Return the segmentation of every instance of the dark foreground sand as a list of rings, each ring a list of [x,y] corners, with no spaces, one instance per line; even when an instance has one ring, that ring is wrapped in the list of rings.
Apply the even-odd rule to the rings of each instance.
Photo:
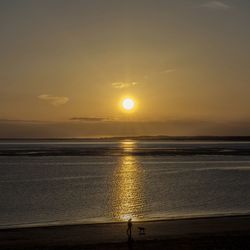
[[[126,229],[126,223],[93,224],[89,225],[80,225],[58,226],[0,230],[0,249],[87,249],[180,249],[250,249],[250,216],[233,216],[229,217],[205,218],[175,220],[133,223],[133,233],[134,243],[129,245],[127,242]],[[146,235],[138,235],[138,226],[146,227]]]

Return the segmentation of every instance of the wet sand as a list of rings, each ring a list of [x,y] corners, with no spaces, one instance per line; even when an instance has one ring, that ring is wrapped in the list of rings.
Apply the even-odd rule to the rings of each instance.
[[[226,217],[204,218],[157,221],[143,222],[133,222],[133,244],[128,245],[126,232],[127,224],[123,223],[91,224],[59,226],[39,227],[28,228],[8,229],[0,229],[0,249],[94,249],[250,249],[250,216],[230,216]],[[138,231],[138,227],[145,227],[146,235],[139,235]]]

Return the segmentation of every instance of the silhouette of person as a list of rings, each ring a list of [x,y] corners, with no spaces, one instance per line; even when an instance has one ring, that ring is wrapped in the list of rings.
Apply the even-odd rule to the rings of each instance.
[[[128,224],[127,233],[128,237],[128,241],[131,242],[132,238],[132,220],[131,217],[128,221],[128,222],[127,226]]]

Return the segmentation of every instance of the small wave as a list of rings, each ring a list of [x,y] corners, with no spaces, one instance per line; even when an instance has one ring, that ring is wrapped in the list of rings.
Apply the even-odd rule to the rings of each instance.
[[[77,176],[61,177],[57,177],[47,178],[27,179],[5,180],[0,180],[0,183],[17,183],[34,182],[39,182],[62,181],[75,180],[79,180],[94,179],[101,178],[104,176],[94,175],[92,176]]]

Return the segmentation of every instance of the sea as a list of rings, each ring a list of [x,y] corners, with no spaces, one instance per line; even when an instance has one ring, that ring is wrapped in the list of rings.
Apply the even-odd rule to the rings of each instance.
[[[0,140],[0,228],[10,228],[53,225],[103,223],[127,221],[130,217],[135,221],[140,221],[219,216],[245,215],[250,213],[250,142],[244,141],[210,141],[117,139],[101,140]]]

